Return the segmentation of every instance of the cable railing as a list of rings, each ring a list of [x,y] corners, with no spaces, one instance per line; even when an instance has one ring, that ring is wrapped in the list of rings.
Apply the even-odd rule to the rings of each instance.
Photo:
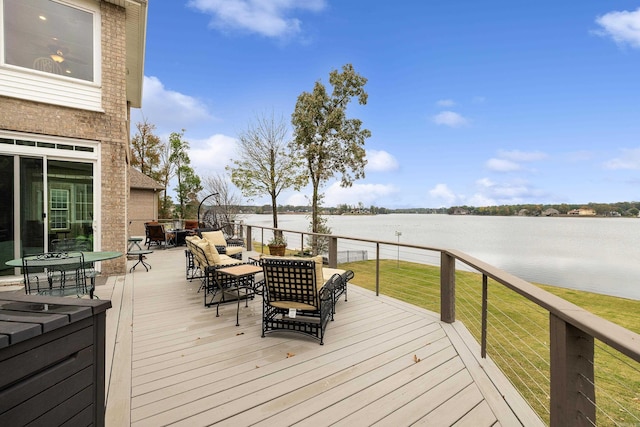
[[[542,421],[553,426],[587,425],[612,426],[640,425],[640,338],[639,334],[595,315],[539,287],[459,251],[388,241],[376,241],[355,237],[328,235],[316,235],[328,240],[325,262],[331,267],[349,268],[357,274],[351,283],[385,295],[399,299],[440,314],[441,320],[446,323],[461,322],[479,344],[478,358],[489,357],[502,371]],[[290,253],[309,254],[310,232],[280,230],[287,239]],[[246,225],[245,237],[259,250],[266,251],[266,245],[274,230],[268,227]],[[640,308],[640,302],[632,307]]]

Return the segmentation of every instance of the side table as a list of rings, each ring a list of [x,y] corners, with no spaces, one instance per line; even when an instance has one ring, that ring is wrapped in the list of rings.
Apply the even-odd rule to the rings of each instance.
[[[129,245],[128,246],[128,252],[132,251],[133,250],[142,250],[142,248],[139,244],[143,241],[143,237],[129,237],[128,240]]]
[[[239,326],[239,315],[241,294],[240,293],[240,289],[245,289],[245,304],[250,295],[255,295],[255,274],[262,272],[262,268],[251,264],[242,264],[234,266],[216,270],[219,274],[226,275],[235,279],[236,283],[235,289],[237,292],[237,303],[236,326]],[[220,302],[218,302],[216,309],[216,316],[219,316],[218,310]]]
[[[130,272],[133,272],[138,264],[142,264],[145,268],[147,272],[148,272],[151,267],[152,266],[144,261],[144,256],[154,252],[151,250],[132,250],[134,251],[130,251],[126,254],[129,256],[138,256],[138,261],[130,268]]]

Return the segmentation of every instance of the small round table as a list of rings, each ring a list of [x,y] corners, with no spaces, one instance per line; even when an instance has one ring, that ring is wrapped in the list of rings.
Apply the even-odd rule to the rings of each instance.
[[[148,272],[151,267],[152,266],[144,261],[144,257],[143,256],[154,252],[151,250],[132,250],[134,251],[130,251],[126,254],[129,256],[138,256],[138,261],[130,268],[130,272],[133,272],[138,264],[142,264],[145,268],[147,272]]]
[[[141,237],[129,237],[128,239],[129,247],[128,245],[128,250],[129,252],[135,249],[136,250],[142,250],[142,248],[140,244],[144,239]]]

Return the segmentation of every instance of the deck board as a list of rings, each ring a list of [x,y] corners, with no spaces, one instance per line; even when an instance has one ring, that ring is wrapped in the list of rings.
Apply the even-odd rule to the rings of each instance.
[[[329,322],[323,346],[313,339],[295,333],[277,332],[261,338],[261,298],[256,298],[240,308],[240,326],[236,326],[236,304],[225,304],[220,307],[220,316],[216,318],[216,306],[204,308],[198,280],[190,282],[184,278],[184,254],[181,248],[156,251],[147,257],[153,268],[149,272],[137,271],[107,283],[102,292],[113,296],[114,307],[107,314],[108,371],[107,425],[157,426],[162,425],[310,425],[407,425],[413,422],[426,425],[511,425],[516,418],[502,401],[501,394],[484,375],[459,329],[440,322],[436,314],[384,296],[376,297],[373,293],[350,285],[348,302],[338,301],[335,321]]]

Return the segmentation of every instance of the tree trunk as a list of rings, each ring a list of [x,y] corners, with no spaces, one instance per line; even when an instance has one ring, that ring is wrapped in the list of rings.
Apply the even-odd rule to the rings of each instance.
[[[271,194],[272,203],[272,213],[273,227],[277,229],[278,227],[277,205],[276,203],[277,203],[275,194]]]

